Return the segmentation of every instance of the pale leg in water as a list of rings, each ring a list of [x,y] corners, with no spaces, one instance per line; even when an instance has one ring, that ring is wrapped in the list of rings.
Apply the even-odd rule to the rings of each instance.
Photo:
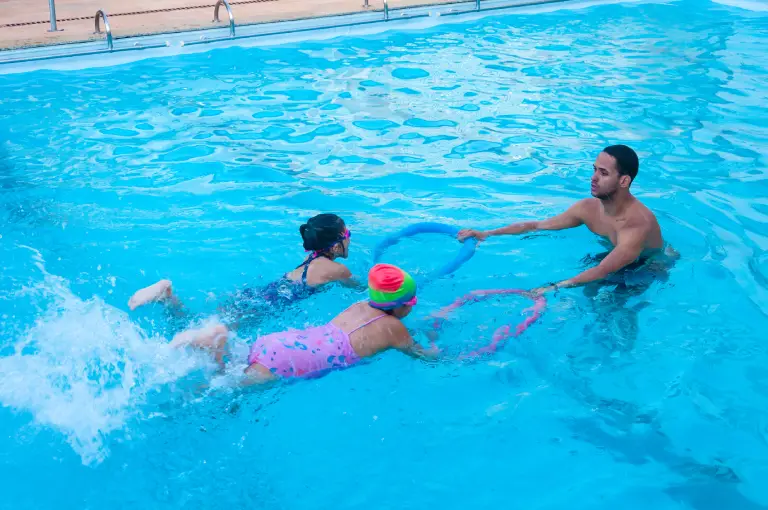
[[[223,360],[229,335],[229,331],[227,327],[218,323],[217,325],[196,329],[190,329],[175,335],[170,345],[175,348],[184,347],[191,347],[200,349],[210,351],[219,365],[224,366]]]
[[[147,287],[143,288],[138,291],[129,299],[128,304],[129,308],[133,310],[148,303],[155,302],[166,302],[171,305],[180,307],[181,303],[173,293],[172,288],[172,282],[169,280],[161,280],[156,283]]]
[[[226,346],[229,336],[230,331],[226,326],[219,324],[217,325],[196,329],[190,329],[176,335],[173,339],[170,345],[175,348],[190,347],[208,351],[212,353],[217,363],[224,369],[224,363],[223,358],[226,351]],[[242,382],[243,386],[261,385],[270,382],[276,381],[277,377],[273,374],[267,368],[257,364],[253,364],[246,368],[244,375],[246,376]]]
[[[277,381],[278,378],[265,367],[255,363],[247,367],[244,372],[245,377],[241,384],[244,386],[263,385],[263,384]]]

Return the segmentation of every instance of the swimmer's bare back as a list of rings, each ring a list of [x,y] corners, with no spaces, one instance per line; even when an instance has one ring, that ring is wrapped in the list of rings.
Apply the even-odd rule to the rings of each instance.
[[[377,319],[364,327],[349,334],[350,342],[356,353],[362,358],[370,357],[392,348],[408,350],[415,342],[405,326],[398,318],[386,314],[380,310],[370,307],[365,301],[353,305],[333,319],[332,323],[344,331],[352,331],[359,325]]]
[[[306,275],[306,284],[312,287],[316,287],[329,283],[348,280],[352,277],[350,270],[344,265],[324,257],[318,257],[310,262]],[[286,274],[286,278],[295,282],[300,282],[305,268],[301,266]]]

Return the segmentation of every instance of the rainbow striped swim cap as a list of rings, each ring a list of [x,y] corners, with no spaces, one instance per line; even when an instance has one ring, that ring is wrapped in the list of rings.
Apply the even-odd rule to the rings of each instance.
[[[376,264],[369,272],[368,278],[369,294],[369,305],[375,308],[383,310],[390,310],[405,305],[413,306],[417,303],[416,294],[417,287],[413,278],[408,273],[393,265],[387,264]]]

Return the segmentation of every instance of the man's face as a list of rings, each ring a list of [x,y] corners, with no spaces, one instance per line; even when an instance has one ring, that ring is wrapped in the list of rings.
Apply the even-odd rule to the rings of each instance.
[[[593,174],[591,180],[591,192],[592,196],[602,200],[611,198],[618,190],[621,186],[621,181],[630,178],[627,176],[620,176],[617,168],[616,159],[612,156],[604,152],[601,152],[594,163],[593,168]]]

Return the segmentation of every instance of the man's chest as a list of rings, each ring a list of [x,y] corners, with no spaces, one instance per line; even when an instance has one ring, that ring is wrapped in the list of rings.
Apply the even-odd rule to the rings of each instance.
[[[623,219],[619,219],[609,218],[604,215],[597,215],[596,217],[587,219],[585,222],[586,226],[595,234],[609,239],[614,246],[617,244],[619,232],[625,222]]]

